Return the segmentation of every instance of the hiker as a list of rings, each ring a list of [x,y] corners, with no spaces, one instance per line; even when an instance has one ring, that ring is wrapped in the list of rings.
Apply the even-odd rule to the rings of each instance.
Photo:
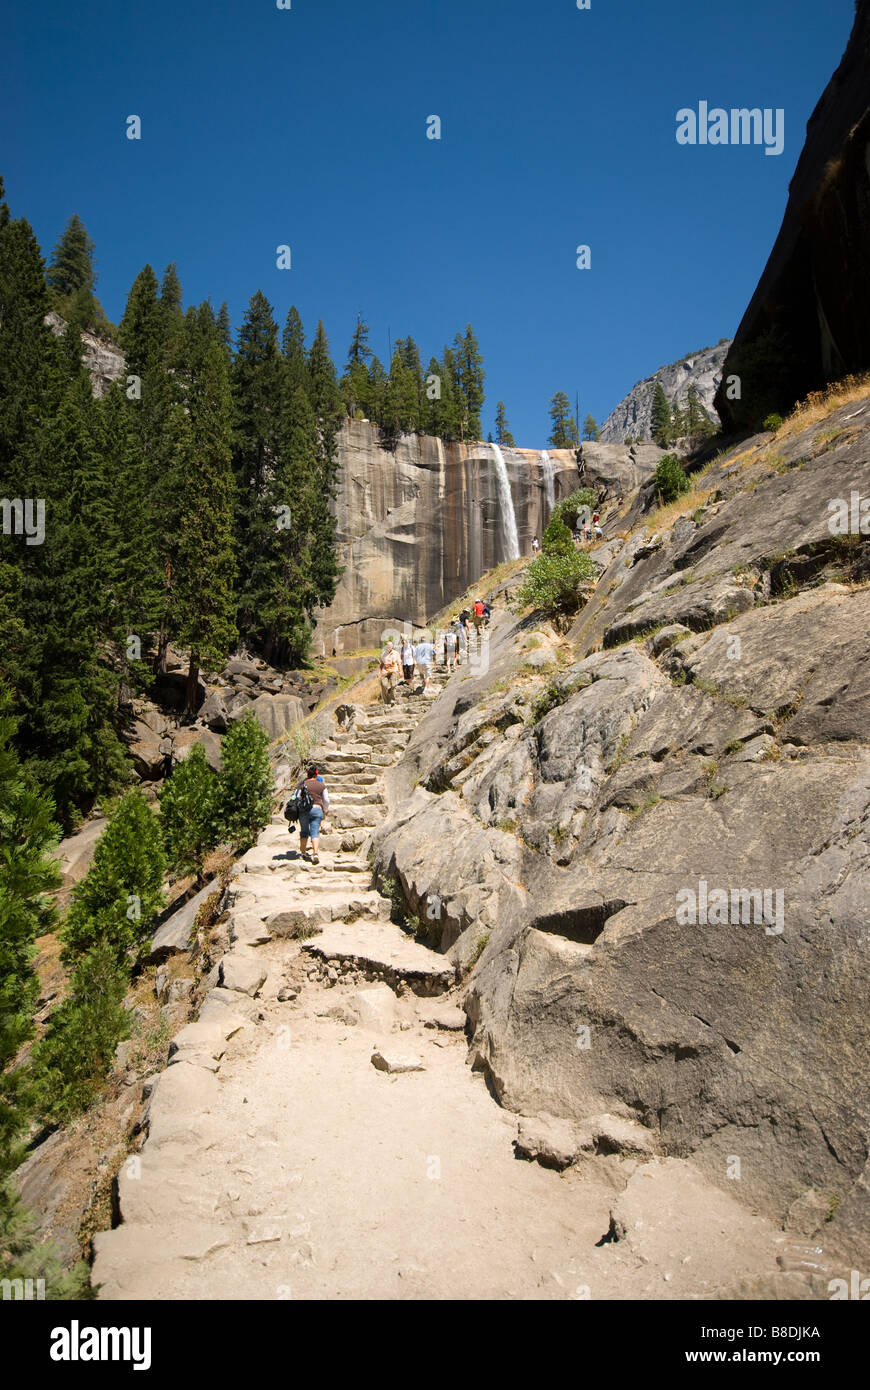
[[[457,653],[457,635],[455,630],[451,627],[446,630],[444,634],[444,656],[446,669],[450,674],[454,669]]]
[[[467,636],[465,628],[457,621],[455,627],[457,639],[457,666],[462,664],[463,657],[463,653],[467,654]]]
[[[537,556],[539,549],[539,543],[537,537],[534,537],[532,541],[532,552],[533,556]]]
[[[425,633],[415,649],[415,659],[417,668],[422,678],[424,691],[428,688],[432,664],[435,657],[435,650],[433,645]]]
[[[463,609],[458,616],[457,621],[466,638],[468,635],[468,623],[470,616],[468,609]]]
[[[473,604],[473,614],[472,618],[478,643],[479,645],[481,639],[480,635],[484,622],[485,605],[479,597]]]
[[[491,609],[488,603],[484,601],[483,609],[484,607],[484,621],[486,626],[488,626],[490,621],[491,615]]]
[[[403,640],[401,650],[401,661],[403,672],[404,681],[407,686],[411,686],[413,680],[414,670],[414,651],[410,641],[410,637],[406,635]]]
[[[379,670],[381,690],[384,703],[391,704],[395,702],[395,689],[398,682],[399,672],[399,660],[394,650],[392,641],[389,641],[381,654]]]
[[[304,789],[311,803],[308,809],[300,809],[299,821],[300,833],[300,851],[304,860],[319,864],[319,839],[322,823],[329,806],[329,796],[323,779],[319,774],[317,766],[312,764],[308,767],[306,777],[297,787],[297,799]],[[313,852],[310,857],[307,851],[307,841],[310,836]]]

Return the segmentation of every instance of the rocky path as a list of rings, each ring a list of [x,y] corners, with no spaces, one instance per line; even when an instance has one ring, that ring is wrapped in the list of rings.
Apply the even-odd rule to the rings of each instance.
[[[518,1118],[500,1109],[468,1065],[454,967],[389,921],[390,902],[370,886],[366,837],[384,813],[383,772],[399,755],[427,703],[422,696],[401,697],[396,709],[358,710],[352,724],[321,750],[332,806],[318,866],[303,862],[282,818],[276,818],[237,867],[230,893],[230,946],[198,1017],[170,1043],[169,1065],[149,1085],[148,1139],[117,1176],[121,1225],[95,1237],[94,1282],[106,1299],[609,1298],[693,1296],[775,1269],[777,1233],[676,1161],[609,1155],[560,1173],[515,1155]],[[598,1245],[614,1227],[624,1239]]]

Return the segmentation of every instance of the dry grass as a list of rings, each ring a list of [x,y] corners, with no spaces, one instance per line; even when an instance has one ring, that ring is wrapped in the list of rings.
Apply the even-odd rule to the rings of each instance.
[[[694,488],[674,501],[659,508],[650,514],[645,523],[648,534],[669,529],[681,516],[692,513],[699,508],[705,505],[715,490],[714,488]]]
[[[784,438],[801,432],[813,424],[823,420],[840,407],[866,399],[870,394],[870,372],[859,375],[849,375],[841,381],[831,384],[822,390],[810,393],[805,400],[797,404],[776,433],[775,438]]]
[[[428,625],[431,630],[445,626],[454,620],[462,609],[467,606],[479,595],[483,595],[491,591],[504,581],[519,573],[530,560],[531,556],[524,556],[515,560],[503,562],[483,575],[459,597],[446,606],[431,618]]]

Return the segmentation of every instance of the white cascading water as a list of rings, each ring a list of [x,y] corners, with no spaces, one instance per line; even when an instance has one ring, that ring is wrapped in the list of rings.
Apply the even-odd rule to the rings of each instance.
[[[555,508],[555,469],[547,450],[541,450],[540,454],[545,494],[547,505],[547,516],[545,520],[549,520]]]
[[[512,560],[520,557],[520,549],[514,507],[506,464],[500,447],[495,443],[491,444],[496,467],[496,477],[500,508],[502,517],[506,554],[505,559]]]

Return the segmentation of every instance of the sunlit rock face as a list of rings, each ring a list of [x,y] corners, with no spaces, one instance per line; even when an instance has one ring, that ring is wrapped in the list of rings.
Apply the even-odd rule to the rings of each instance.
[[[378,645],[386,629],[400,628],[405,621],[420,624],[467,588],[481,575],[510,556],[510,521],[500,497],[496,448],[484,442],[445,443],[431,436],[403,435],[394,453],[380,447],[378,428],[365,421],[348,422],[339,436],[340,464],[339,494],[336,503],[341,563],[346,567],[333,604],[320,615],[314,650],[327,654]],[[585,465],[571,449],[544,451],[504,447],[501,451],[507,472],[520,554],[529,554],[533,537],[541,537],[555,504],[583,484],[626,492],[654,468],[655,449],[631,457],[624,447],[596,445],[584,449]]]

